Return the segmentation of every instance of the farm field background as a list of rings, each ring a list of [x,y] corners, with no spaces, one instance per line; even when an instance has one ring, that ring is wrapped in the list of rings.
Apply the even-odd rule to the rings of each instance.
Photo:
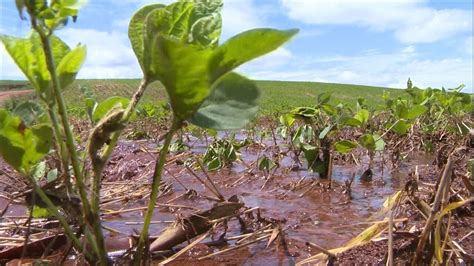
[[[382,95],[389,92],[391,98],[406,97],[402,89],[385,88],[381,87],[360,85],[315,82],[281,81],[276,81],[258,80],[256,82],[261,91],[260,100],[260,115],[269,115],[277,113],[288,112],[292,108],[299,106],[311,106],[315,104],[318,95],[322,93],[332,93],[331,103],[344,103],[351,107],[354,107],[358,98],[364,98],[368,106],[375,109],[384,109]],[[81,86],[89,87],[99,101],[107,98],[113,95],[130,98],[140,83],[140,79],[89,79],[87,80],[77,80],[65,90],[63,94],[70,110],[75,114],[83,115],[85,111],[84,103],[81,99],[84,97],[79,88]],[[142,99],[142,103],[148,103],[160,105],[166,102],[166,94],[163,87],[159,82],[155,82],[147,89]],[[26,81],[1,80],[0,83],[0,91],[22,90],[31,89]]]

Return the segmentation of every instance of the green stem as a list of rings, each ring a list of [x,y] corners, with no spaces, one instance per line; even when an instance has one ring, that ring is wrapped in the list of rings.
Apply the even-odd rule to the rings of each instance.
[[[149,82],[147,78],[143,78],[137,90],[133,96],[132,99],[127,107],[127,108],[124,113],[122,120],[124,123],[128,121],[129,120],[147,87],[149,84]],[[119,137],[122,132],[122,130],[120,130],[113,133],[110,142],[104,150],[101,157],[104,164],[105,165],[112,152],[116,145]]]
[[[106,147],[101,157],[101,163],[93,163],[93,170],[94,174],[92,195],[91,206],[93,210],[100,210],[100,197],[101,183],[102,173],[108,159],[117,143],[122,130],[120,130],[113,133],[110,143]],[[145,77],[141,82],[131,101],[127,107],[124,113],[122,120],[123,123],[127,122],[130,118],[137,105],[141,98],[145,90],[148,85],[148,81]],[[98,216],[93,219],[94,222],[93,226],[95,234],[102,233],[97,229],[100,228],[100,217]],[[98,245],[100,246],[104,246],[103,239],[97,239]]]
[[[65,104],[61,94],[60,82],[57,75],[50,42],[47,34],[40,28],[37,26],[36,19],[33,15],[31,18],[33,29],[38,32],[43,46],[46,64],[52,80],[53,93],[58,105],[58,109],[66,138],[66,146],[69,152],[73,169],[76,179],[76,181],[83,208],[83,213],[88,224],[94,227],[95,236],[97,243],[103,243],[103,236],[100,221],[94,221],[98,219],[100,210],[96,209],[91,209],[90,207],[84,182],[83,174],[80,167],[73,136],[69,123]],[[100,253],[98,255],[100,263],[103,265],[107,265],[107,255],[104,244],[97,247]]]
[[[87,252],[83,252],[83,246],[79,239],[76,236],[66,220],[59,212],[58,208],[54,204],[44,192],[36,183],[34,179],[28,176],[28,178],[33,187],[34,192],[39,196],[44,203],[46,203],[48,211],[49,212],[58,219],[59,222],[64,229],[65,233],[72,242],[74,246],[77,250],[85,255],[88,260],[92,258]]]
[[[174,119],[166,137],[162,148],[159,155],[159,160],[156,161],[152,184],[152,189],[144,222],[135,254],[134,261],[133,265],[141,265],[141,258],[144,252],[144,247],[145,241],[148,236],[148,231],[149,227],[153,214],[160,186],[162,174],[167,155],[174,133],[180,128],[182,123]]]
[[[60,159],[61,165],[62,170],[63,168],[64,176],[66,177],[65,180],[64,180],[69,190],[71,188],[70,184],[71,184],[70,180],[67,178],[68,176],[67,174],[69,169],[68,168],[68,164],[67,151],[63,141],[62,142],[61,136],[64,136],[61,132],[56,114],[54,111],[53,106],[48,105],[48,112],[51,123],[52,124],[55,136],[56,142],[57,143],[59,148],[58,155]]]

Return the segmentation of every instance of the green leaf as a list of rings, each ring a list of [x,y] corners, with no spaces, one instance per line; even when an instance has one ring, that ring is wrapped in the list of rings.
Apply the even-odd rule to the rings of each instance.
[[[173,38],[177,38],[183,42],[187,42],[189,35],[189,31],[191,27],[190,20],[194,7],[194,2],[182,1],[180,2],[175,2],[165,8],[168,10],[170,15],[169,17],[168,24],[166,35],[172,36]]]
[[[118,108],[121,109],[125,109],[128,105],[130,101],[128,98],[121,97],[117,96],[114,96],[110,97],[98,104],[93,113],[92,118],[95,123],[104,117],[111,111]]]
[[[144,73],[148,72],[147,71],[147,67],[144,63],[144,53],[146,38],[145,40],[146,35],[146,31],[145,26],[146,22],[146,18],[149,13],[158,8],[164,9],[166,6],[162,4],[154,4],[145,6],[136,12],[132,17],[129,24],[128,34],[132,47],[137,58]]]
[[[264,155],[258,159],[258,160],[257,164],[260,171],[266,171],[268,172],[275,167],[276,167],[276,165],[271,159]]]
[[[222,20],[219,14],[217,17],[212,16],[204,17],[200,19],[192,26],[191,31],[192,33],[191,38],[192,36],[191,42],[195,42],[199,43],[204,46],[217,46],[221,32],[222,26]]]
[[[48,209],[39,207],[37,206],[33,206],[32,215],[33,218],[47,218],[51,216],[53,216],[49,213]]]
[[[211,160],[211,161],[207,163],[208,170],[210,171],[214,171],[219,169],[223,166],[221,161],[219,157],[215,157],[215,158]]]
[[[328,133],[329,133],[332,128],[332,125],[330,125],[326,127],[320,132],[319,137],[319,139],[324,139]]]
[[[57,74],[59,79],[61,88],[64,89],[74,81],[76,76],[82,65],[86,57],[86,47],[82,45],[78,45],[77,47],[72,50],[67,54],[63,57],[56,69]]]
[[[34,124],[44,113],[44,111],[42,107],[36,102],[32,101],[25,101],[18,105],[12,112],[13,115],[18,116],[19,116],[26,126],[30,126]]]
[[[385,143],[383,139],[382,137],[381,139],[381,136],[377,134],[373,134],[373,136],[375,140],[375,150],[378,151],[383,151],[385,147]]]
[[[230,73],[220,80],[209,96],[190,120],[192,123],[205,128],[212,128],[218,130],[224,130],[242,128],[249,122],[254,119],[258,110],[258,100],[260,93],[255,83],[235,73]]]
[[[284,114],[279,117],[279,119],[280,123],[285,127],[290,127],[294,124],[295,120],[294,116],[291,114]]]
[[[369,114],[368,110],[362,109],[358,111],[354,117],[356,119],[363,125],[367,123],[369,118]]]
[[[408,109],[403,102],[397,102],[396,108],[395,112],[398,118],[405,119],[407,119],[408,115]]]
[[[322,93],[318,95],[318,104],[320,104],[320,105],[328,103],[331,97],[332,93],[326,92],[327,93]]]
[[[396,124],[393,125],[392,130],[393,131],[398,134],[400,135],[404,135],[407,133],[411,126],[411,124],[403,120],[399,120]]]
[[[44,161],[42,161],[40,162],[34,166],[32,171],[31,176],[37,181],[41,180],[46,174],[46,162]]]
[[[358,141],[359,141],[359,144],[368,150],[373,151],[377,148],[376,147],[374,136],[371,134],[365,134],[361,136]]]
[[[45,57],[40,38],[37,33],[33,33],[26,39],[3,35],[0,38],[6,50],[20,69],[28,79],[37,92],[47,99],[51,98],[51,77],[47,69]],[[56,36],[52,35],[50,38],[51,47],[53,55],[53,59],[56,65],[69,53],[70,49],[63,41]]]
[[[29,128],[21,121],[19,117],[10,115],[6,110],[0,110],[0,153],[6,162],[19,171],[26,175],[29,174],[33,166],[48,153],[51,147],[53,134],[50,126],[45,124],[39,124]]]
[[[428,109],[426,106],[421,105],[417,105],[415,106],[414,106],[407,112],[406,119],[414,119],[425,113]]]
[[[276,49],[287,41],[299,31],[295,29],[283,31],[272,29],[253,29],[239,34],[229,39],[222,45],[217,48],[214,53],[210,62],[211,68],[213,70],[211,74],[211,81],[214,81],[226,73],[236,68],[242,64],[272,51]]]
[[[359,120],[355,118],[351,117],[343,117],[340,119],[340,123],[343,125],[356,127],[360,127],[362,124],[363,123]]]
[[[291,113],[294,117],[297,116],[301,116],[301,118],[311,118],[317,115],[320,112],[316,109],[311,107],[295,107],[291,112]]]
[[[191,117],[211,92],[211,84],[208,78],[209,69],[206,63],[211,55],[211,51],[197,46],[184,44],[171,40],[160,35],[157,35],[153,44],[151,52],[152,64],[151,72],[154,78],[161,81],[167,91],[175,117],[181,120],[186,120]]]
[[[357,143],[353,141],[348,140],[344,140],[336,143],[335,146],[336,151],[337,151],[343,154],[346,154],[350,152],[357,147]]]

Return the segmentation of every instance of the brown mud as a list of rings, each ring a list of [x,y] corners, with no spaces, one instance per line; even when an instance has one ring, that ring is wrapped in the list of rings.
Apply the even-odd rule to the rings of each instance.
[[[240,161],[219,171],[208,173],[220,193],[226,198],[236,195],[248,208],[259,208],[254,213],[282,227],[286,249],[274,244],[266,247],[268,241],[263,241],[209,258],[197,260],[201,257],[235,245],[232,236],[242,235],[242,227],[236,219],[230,220],[225,238],[231,238],[224,242],[216,241],[224,231],[218,230],[171,263],[173,265],[226,265],[241,264],[262,265],[293,264],[319,252],[307,246],[308,241],[329,250],[343,245],[372,224],[368,219],[380,209],[388,196],[399,190],[403,190],[409,175],[417,169],[423,182],[431,183],[435,182],[438,172],[432,164],[434,157],[422,154],[413,154],[396,169],[378,160],[373,168],[374,176],[372,182],[365,182],[358,179],[367,167],[368,159],[364,157],[360,165],[349,163],[335,164],[333,168],[331,190],[328,180],[319,179],[317,175],[308,171],[304,166],[297,168],[290,156],[280,159],[280,167],[271,174],[271,180],[266,182],[264,174],[256,169],[255,162],[260,155],[270,154],[272,140],[240,149]],[[116,149],[104,173],[102,203],[103,217],[108,251],[120,253],[130,247],[131,237],[141,230],[155,160],[159,154],[156,145],[148,141],[121,141]],[[205,142],[189,137],[193,147],[181,154],[171,154],[164,170],[161,191],[150,229],[150,236],[157,236],[171,223],[192,213],[209,209],[215,202],[208,199],[216,197],[183,166],[185,160],[204,153],[207,146]],[[356,263],[383,264],[387,253],[386,238],[348,251],[336,257],[336,262],[341,264]],[[459,239],[474,229],[474,215],[471,213],[458,221],[451,228],[455,238]],[[27,217],[27,209],[19,204],[11,205],[1,219],[1,223]],[[413,242],[406,238],[395,239],[395,254],[402,256],[404,250],[413,248]],[[469,253],[474,254],[474,237],[462,240],[463,246]],[[0,179],[5,180],[0,185],[0,191],[11,191],[7,184],[12,181],[0,171]],[[355,176],[350,196],[344,193],[347,189],[345,182]],[[252,222],[247,230],[258,230],[266,224]],[[16,174],[1,162],[0,168],[9,175]],[[4,198],[0,198],[0,211],[8,204]],[[194,174],[203,177],[205,173],[196,169]],[[175,247],[175,252],[188,244],[184,243]],[[12,232],[1,231],[0,235],[7,235]],[[195,197],[184,197],[191,194]]]
[[[12,97],[28,95],[33,93],[33,90],[11,90],[7,91],[0,91],[0,104],[8,99]]]

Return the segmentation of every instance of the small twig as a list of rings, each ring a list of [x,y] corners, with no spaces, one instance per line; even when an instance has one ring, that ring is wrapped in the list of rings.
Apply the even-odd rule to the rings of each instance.
[[[218,195],[218,198],[223,201],[225,201],[225,199],[223,195],[220,192],[213,181],[212,180],[208,174],[200,160],[197,160],[197,162],[199,166],[209,182],[213,187],[215,191]]]
[[[263,236],[256,239],[247,243],[240,245],[236,246],[226,249],[204,256],[198,258],[197,260],[202,260],[213,257],[220,254],[230,251],[242,248],[260,241],[270,237],[272,235],[270,234]]]
[[[175,254],[167,259],[159,263],[159,265],[163,265],[167,264],[171,262],[177,258],[185,253],[196,245],[203,240],[209,235],[210,231],[207,231],[207,232],[195,240]]]
[[[211,191],[214,195],[220,199],[223,196],[217,191],[216,191],[210,186],[199,177],[190,167],[186,165],[186,170],[199,181]]]
[[[306,245],[317,250],[318,251],[323,253],[329,257],[334,257],[335,255],[327,250],[328,249],[325,249],[314,243],[308,242],[306,242]]]

